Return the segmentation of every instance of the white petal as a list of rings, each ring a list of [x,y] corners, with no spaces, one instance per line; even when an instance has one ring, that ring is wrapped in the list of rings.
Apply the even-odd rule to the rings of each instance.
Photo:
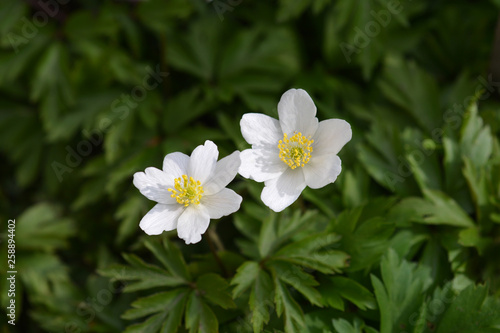
[[[178,236],[186,242],[186,244],[196,243],[201,240],[201,236],[207,229],[209,225],[210,219],[207,209],[201,205],[189,205],[185,210],[179,218],[177,228]]]
[[[313,137],[314,142],[313,145],[313,156],[316,156],[326,154],[332,154],[336,155],[346,143],[350,141],[352,137],[351,125],[344,120],[338,119],[329,119],[320,122],[318,128],[318,129]]]
[[[218,150],[216,145],[212,141],[206,140],[204,145],[201,145],[195,148],[191,155],[188,170],[188,176],[193,177],[195,181],[200,181],[203,185],[210,177],[213,173],[215,168],[218,156]]]
[[[306,91],[301,89],[291,89],[283,94],[278,104],[279,119],[283,133],[287,133],[289,137],[293,135],[294,132],[300,132],[307,137],[308,136],[313,136],[318,126],[318,120],[316,117],[316,106]]]
[[[302,191],[306,186],[303,173],[301,169],[297,169],[293,170],[289,168],[281,175],[277,178],[266,181],[261,196],[262,201],[275,212],[280,212],[293,203],[300,195]]]
[[[241,131],[244,138],[249,144],[262,146],[263,145],[273,145],[277,146],[279,141],[284,137],[278,120],[263,114],[251,113],[244,114],[240,122]]]
[[[171,175],[175,178],[177,178],[187,173],[189,162],[189,156],[185,154],[179,152],[175,152],[169,154],[165,156],[163,163],[163,171]]]
[[[329,154],[328,155],[314,156],[310,159],[309,163],[304,166],[303,169],[306,185],[314,189],[317,189],[323,187],[328,184],[333,183],[337,178],[341,171],[341,160],[337,155]]]
[[[215,194],[202,197],[201,202],[208,212],[211,219],[218,219],[224,216],[230,215],[238,210],[242,201],[242,197],[232,190],[226,188]]]
[[[238,171],[243,177],[252,179],[259,182],[266,181],[280,176],[288,167],[284,162],[279,159],[279,151],[277,147],[271,150],[261,149],[247,149],[240,153],[241,163]]]
[[[220,191],[228,185],[235,177],[241,164],[240,155],[240,151],[234,151],[231,155],[227,156],[216,163],[215,171],[213,175],[203,187],[205,195],[209,195],[214,194]]]
[[[141,220],[139,225],[141,229],[145,231],[149,235],[158,235],[165,231],[169,231],[175,229],[177,225],[178,218],[184,210],[184,206],[176,203],[171,205],[158,204],[153,207]]]
[[[134,174],[133,183],[145,197],[156,202],[166,204],[172,204],[176,202],[174,198],[171,197],[171,193],[167,190],[174,187],[174,179],[173,177],[158,169],[153,167],[145,168],[145,172],[137,172]]]

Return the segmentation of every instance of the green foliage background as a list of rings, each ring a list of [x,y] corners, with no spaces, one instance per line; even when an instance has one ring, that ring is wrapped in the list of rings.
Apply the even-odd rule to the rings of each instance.
[[[255,1],[246,0],[48,1],[0,1],[0,165],[1,273],[7,272],[7,219],[16,219],[16,327],[9,325],[4,313],[0,326],[5,331],[30,332],[366,332],[471,332],[500,332],[500,106],[497,86],[488,71],[500,3],[496,1],[400,1],[398,14],[389,12],[392,0],[301,0]],[[282,93],[292,87],[307,89],[317,105],[319,119],[344,118],[353,126],[353,140],[340,152],[344,168],[337,182],[320,190],[306,190],[293,206],[276,215],[258,199],[263,185],[237,177],[230,186],[245,198],[240,212],[211,223],[212,230],[196,245],[186,246],[172,231],[157,237],[146,236],[138,227],[140,219],[153,205],[132,184],[132,174],[149,166],[159,167],[165,154],[176,151],[189,153],[208,138],[218,144],[221,156],[247,148],[238,127],[242,114],[255,111],[277,117],[276,105]],[[0,281],[3,312],[8,303],[6,278]],[[211,254],[207,238],[212,238],[221,263]]]

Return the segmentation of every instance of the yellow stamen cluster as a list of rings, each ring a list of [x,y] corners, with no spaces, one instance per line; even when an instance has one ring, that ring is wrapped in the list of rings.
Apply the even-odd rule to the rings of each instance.
[[[299,132],[294,134],[290,139],[285,132],[283,139],[279,141],[278,147],[280,151],[279,156],[281,160],[285,163],[292,169],[299,167],[304,167],[305,164],[307,164],[311,157],[311,153],[313,150],[312,144],[315,141],[310,139],[310,136],[308,137],[303,136],[301,132]]]
[[[187,174],[175,179],[175,189],[169,188],[168,191],[172,192],[171,197],[175,198],[178,203],[183,205],[187,207],[190,204],[200,204],[200,200],[204,191],[200,181],[195,181],[192,176],[188,178]]]

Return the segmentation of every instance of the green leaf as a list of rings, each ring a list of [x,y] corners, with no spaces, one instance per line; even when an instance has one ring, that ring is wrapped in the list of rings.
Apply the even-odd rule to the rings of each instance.
[[[124,333],[155,333],[160,329],[162,322],[163,321],[165,317],[165,313],[159,313],[149,318],[145,322],[128,326]]]
[[[70,281],[67,268],[57,255],[49,253],[31,253],[19,257],[16,263],[17,271],[23,273],[20,277],[24,284],[25,289],[36,297],[38,302],[48,299],[56,297],[59,289],[65,287]]]
[[[124,292],[131,292],[133,291],[149,289],[162,286],[167,286],[171,287],[176,286],[180,286],[186,283],[185,280],[179,278],[171,275],[166,271],[157,267],[157,266],[146,263],[136,256],[131,254],[130,255],[124,254],[123,256],[131,266],[127,266],[114,264],[104,269],[99,270],[100,274],[115,280],[136,281],[134,282],[128,282],[124,288]]]
[[[442,190],[443,182],[441,172],[441,163],[439,155],[436,152],[436,144],[433,140],[424,138],[423,134],[419,130],[407,129],[403,132],[403,138],[405,141],[405,157],[408,162],[406,163],[405,167],[409,166],[413,176],[421,189],[425,189]],[[403,159],[399,160],[403,163]]]
[[[437,225],[449,225],[459,227],[473,227],[474,223],[458,204],[452,199],[442,192],[433,190],[424,190],[423,191],[426,198],[410,198],[404,199],[393,209],[400,214],[408,214],[413,222]]]
[[[473,103],[468,107],[467,112],[464,116],[465,119],[461,130],[460,147],[463,155],[469,158],[473,164],[477,167],[485,166],[492,153],[493,147],[493,138],[490,132],[489,126],[483,124],[483,120],[478,114],[477,107],[477,103]]]
[[[488,296],[488,289],[484,286],[475,286],[471,285],[464,290],[452,301],[442,318],[437,327],[436,333],[460,332],[461,333],[491,333],[500,332],[500,300],[492,297]]]
[[[340,272],[340,270],[348,265],[349,254],[339,251],[326,249],[331,245],[339,241],[340,236],[330,233],[317,233],[306,237],[301,240],[289,244],[277,251],[270,259],[273,261],[283,261],[292,263],[318,270],[324,273],[329,273]]]
[[[166,3],[160,0],[152,0],[145,2],[140,2],[137,7],[137,14],[142,23],[154,31],[161,34],[169,29],[170,23],[173,19],[189,17],[193,9],[193,5],[191,3],[180,0],[173,0]]]
[[[259,253],[261,258],[265,258],[271,251],[274,243],[277,237],[276,233],[276,226],[277,214],[271,214],[263,220],[262,228],[260,234],[258,242]]]
[[[66,62],[67,52],[63,45],[57,43],[51,45],[43,55],[37,68],[32,83],[33,87],[30,96],[31,100],[36,101],[42,100],[41,115],[45,129],[49,131],[56,126],[60,118],[60,113],[63,107],[70,104],[73,100],[72,86],[69,81],[67,74]]]
[[[121,317],[125,319],[131,320],[143,317],[158,312],[166,312],[167,316],[181,301],[181,299],[185,298],[188,292],[188,289],[176,289],[171,291],[157,293],[146,297],[140,298],[131,304],[133,308],[126,311]]]
[[[117,121],[108,129],[104,138],[104,142],[103,144],[105,152],[105,158],[107,163],[111,164],[117,161],[120,156],[123,152],[123,150],[133,136],[133,132],[136,121],[134,115],[129,111],[134,109],[133,108],[128,111],[126,117],[125,115]]]
[[[279,260],[292,263],[306,267],[312,269],[317,270],[325,274],[329,274],[338,273],[344,268],[348,267],[348,262],[351,256],[341,251],[336,251],[335,250],[318,253],[302,255],[297,255],[285,257],[274,257],[273,260]]]
[[[489,165],[487,166],[475,167],[473,162],[468,158],[464,156],[464,166],[462,171],[465,178],[475,207],[478,224],[486,230],[491,229],[491,222],[488,216],[496,210],[494,206],[493,202],[490,198],[495,196],[495,181],[494,176],[496,172],[493,167]],[[500,183],[497,179],[496,183]]]
[[[190,333],[211,333],[218,332],[218,321],[215,315],[208,305],[206,305],[196,293],[192,292],[188,300],[186,310],[186,329],[188,329]]]
[[[0,55],[0,76],[4,78],[4,81],[0,85],[6,85],[14,81],[28,69],[30,64],[36,59],[46,46],[48,42],[48,36],[39,35],[37,38],[30,40],[29,44],[15,45],[8,45],[11,47],[17,48],[17,52],[13,53],[13,52]],[[7,13],[4,10],[0,9],[1,16]],[[7,21],[0,17],[0,22],[4,23]],[[24,4],[19,4],[21,5],[19,9],[25,9]]]
[[[252,286],[258,275],[260,270],[259,263],[251,261],[247,261],[238,268],[236,273],[231,282],[231,285],[235,285],[232,295],[234,299],[238,298],[242,293]]]
[[[355,318],[354,322],[354,326],[349,322],[342,318],[338,318],[340,319],[334,319],[332,320],[334,328],[336,329],[338,333],[363,333],[362,328],[364,328],[364,323],[359,318]]]
[[[10,32],[23,16],[26,14],[27,8],[26,4],[13,0],[7,0],[1,2],[0,9],[0,32],[2,36],[7,33]]]
[[[172,38],[172,42],[167,49],[167,56],[172,66],[178,69],[205,80],[209,80],[214,78],[216,55],[214,51],[219,44],[220,32],[223,26],[217,23],[216,18],[206,19],[199,20],[194,24],[190,25],[188,30],[185,34],[185,38],[181,39]]]
[[[301,255],[315,252],[325,247],[327,247],[338,242],[341,238],[339,235],[331,233],[319,233],[306,237],[302,240],[291,243],[289,245],[285,246],[276,252],[275,256],[290,256]]]
[[[249,304],[252,311],[252,321],[254,333],[261,332],[263,328],[263,325],[268,323],[273,306],[273,301],[274,293],[272,280],[268,273],[263,270],[258,270],[258,274],[255,280],[255,283],[250,294]]]
[[[348,208],[354,208],[363,204],[368,200],[368,195],[369,183],[370,179],[367,173],[358,165],[352,170],[346,170],[344,174],[344,181],[342,191],[342,197],[344,205]]]
[[[347,210],[343,212],[330,224],[329,229],[342,237],[340,241],[340,247],[350,254],[350,259],[349,270],[355,271],[362,269],[368,269],[373,265],[378,262],[380,258],[386,251],[389,245],[388,241],[394,231],[394,224],[393,219],[386,218],[385,215],[389,207],[393,205],[394,199],[390,199],[375,200],[365,205],[352,210]]]
[[[418,267],[414,264],[409,263],[405,260],[400,260],[394,250],[390,249],[386,256],[382,257],[381,270],[383,283],[372,273],[371,278],[381,316],[381,328],[380,333],[389,333],[402,328],[408,328],[412,326],[411,322],[414,315],[420,313],[425,297],[425,292],[430,286],[432,282],[428,268],[424,266]]]
[[[220,306],[225,309],[235,308],[236,306],[228,290],[229,289],[229,285],[226,280],[217,274],[212,273],[208,273],[203,275],[198,278],[196,282],[197,288],[202,294],[202,296],[212,303]]]
[[[314,1],[310,0],[302,0],[298,1],[288,0],[280,0],[280,4],[278,13],[277,17],[278,21],[286,21],[292,18],[299,16],[302,12],[306,10],[309,5]]]
[[[147,209],[146,202],[143,197],[138,195],[134,195],[129,198],[122,203],[118,208],[114,216],[117,219],[122,221],[118,230],[118,234],[117,236],[116,243],[120,244],[124,242],[124,240],[131,236],[137,229],[138,224],[143,213]],[[99,182],[99,188],[102,188],[102,186]],[[88,190],[86,193],[95,191]]]
[[[388,333],[392,332],[392,324],[394,320],[392,314],[390,310],[391,308],[391,304],[387,293],[382,282],[376,277],[372,274],[371,278],[374,289],[375,294],[380,312],[380,333]]]
[[[322,280],[318,290],[323,298],[324,302],[326,302],[331,306],[343,310],[344,308],[342,298],[346,299],[354,304],[362,310],[375,309],[376,305],[375,298],[371,292],[353,279],[337,276],[339,277],[330,277]]]
[[[358,147],[358,157],[366,170],[377,182],[391,191],[403,195],[408,195],[417,193],[418,189],[417,185],[409,172],[404,167],[405,165],[401,159],[401,157],[405,156],[404,141],[401,134],[401,130],[399,125],[388,122],[375,122],[367,136],[367,143],[360,144]]]
[[[30,249],[41,249],[50,251],[67,246],[67,239],[71,236],[75,234],[75,228],[73,219],[61,217],[61,208],[48,203],[40,203],[26,210],[16,221],[16,238],[19,248]]]
[[[378,85],[383,94],[392,102],[398,106],[405,112],[414,119],[415,123],[421,126],[428,134],[432,134],[432,130],[439,127],[442,122],[442,113],[440,112],[439,91],[437,83],[431,75],[419,67],[413,62],[403,61],[403,59],[398,57],[390,57],[386,59],[385,70],[381,80],[378,81]]]
[[[175,304],[169,312],[167,319],[164,323],[162,328],[161,333],[176,333],[181,325],[182,318],[185,311],[185,307],[189,296],[186,295]]]
[[[275,296],[276,310],[279,317],[284,313],[285,325],[285,331],[288,333],[298,333],[303,331],[305,323],[302,310],[300,306],[292,297],[283,282],[282,283],[277,274],[273,273],[273,277],[275,288]]]
[[[195,86],[195,88],[182,92],[168,100],[165,108],[163,120],[163,128],[167,134],[175,133],[187,125],[196,118],[201,116],[209,110],[210,105],[209,101],[205,100],[200,103],[200,99],[204,99],[199,88]]]
[[[292,287],[298,291],[311,302],[311,304],[321,307],[323,306],[322,298],[320,293],[314,287],[318,285],[318,283],[313,276],[307,273],[302,269],[292,264],[281,262],[272,262],[268,265],[275,271],[279,278],[281,280]]]
[[[480,233],[480,229],[476,227],[473,227],[460,231],[459,236],[459,243],[464,246],[471,247],[476,247],[480,255],[483,254],[487,246],[491,243],[490,239],[482,237]]]
[[[145,245],[165,267],[172,274],[186,281],[190,281],[190,275],[188,269],[181,252],[175,245],[165,238],[163,241],[163,247],[157,242],[150,240],[146,241]]]

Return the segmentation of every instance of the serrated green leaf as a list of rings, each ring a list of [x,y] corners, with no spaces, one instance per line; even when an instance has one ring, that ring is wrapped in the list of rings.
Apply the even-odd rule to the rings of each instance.
[[[124,332],[125,333],[156,333],[160,328],[163,321],[165,317],[165,313],[160,313],[150,317],[149,319],[142,323],[129,326],[127,328]]]
[[[115,264],[103,269],[98,270],[100,274],[115,280],[136,281],[134,282],[128,282],[124,288],[124,292],[130,292],[140,290],[149,289],[161,286],[167,286],[171,287],[176,286],[180,286],[186,283],[185,280],[179,278],[171,275],[166,271],[154,265],[148,264],[138,257],[131,254],[130,255],[124,254],[124,258],[133,266],[127,266]]]
[[[263,270],[258,270],[254,285],[250,294],[249,304],[252,312],[252,324],[254,333],[261,332],[264,325],[268,323],[270,319],[270,314],[273,307],[273,303],[274,293],[272,280],[268,273]]]
[[[371,275],[371,279],[380,312],[380,317],[381,315],[380,322],[381,322],[380,331],[382,333],[388,333],[392,332],[392,325],[393,319],[392,314],[390,310],[391,306],[387,293],[382,283],[375,275]]]
[[[275,256],[290,256],[308,254],[329,246],[339,241],[341,238],[339,235],[331,233],[316,234],[306,237],[300,241],[294,242],[282,248],[277,252],[276,252]]]
[[[188,269],[181,252],[172,242],[165,238],[163,241],[163,248],[158,242],[150,241],[146,241],[145,245],[165,267],[172,274],[186,281],[190,281],[190,275]]]
[[[394,250],[390,249],[387,254],[382,259],[381,265],[382,281],[372,274],[371,278],[381,316],[381,329],[380,333],[390,333],[402,327],[407,327],[414,326],[410,323],[415,314],[419,314],[425,298],[425,292],[430,286],[432,281],[428,267],[419,267],[406,261],[400,259]]]
[[[16,238],[19,248],[30,249],[41,249],[50,251],[67,246],[67,238],[75,234],[75,228],[73,219],[61,217],[61,208],[48,203],[40,203],[29,208],[17,219],[16,234]]]
[[[176,307],[180,300],[186,296],[188,291],[187,289],[177,289],[170,291],[157,293],[146,297],[140,298],[132,303],[131,305],[133,308],[126,311],[121,317],[125,319],[131,320],[143,317],[157,312],[161,312],[165,311],[168,315],[173,308]]]
[[[491,333],[500,332],[500,300],[488,296],[488,289],[484,286],[475,286],[471,285],[462,291],[451,303],[449,307],[444,314],[437,328],[436,333],[460,332],[467,333]]]
[[[474,223],[458,204],[452,199],[442,192],[433,190],[423,190],[426,199],[418,198],[411,198],[403,199],[394,209],[401,213],[405,212],[410,216],[412,221],[419,223],[439,225],[449,225],[459,227],[473,227]]]
[[[333,319],[333,325],[335,329],[336,329],[338,333],[362,333],[362,326],[365,326],[364,325],[360,319],[356,318],[354,322],[354,326],[349,322],[342,318],[338,318],[340,319]]]
[[[279,317],[284,313],[285,327],[285,331],[288,333],[298,333],[303,331],[305,323],[302,310],[300,306],[292,297],[286,287],[284,283],[280,281],[277,274],[273,274],[273,278],[275,287],[275,296],[276,310]]]
[[[386,59],[385,72],[378,84],[379,87],[385,96],[403,110],[413,117],[414,121],[430,134],[436,128],[438,128],[442,121],[441,111],[440,113],[439,92],[437,83],[431,75],[419,67],[416,63],[404,61],[402,58],[390,57]],[[399,84],[403,82],[406,84]]]
[[[283,257],[273,257],[273,260],[280,260],[293,263],[319,271],[325,274],[331,274],[341,272],[342,269],[348,267],[348,263],[350,256],[344,252],[331,250],[325,252],[302,255],[298,255]]]
[[[489,126],[484,126],[482,118],[478,114],[477,103],[471,103],[468,107],[464,116],[464,122],[461,129],[460,147],[463,155],[470,159],[474,166],[478,167],[485,166],[493,150],[493,138],[491,135]]]
[[[176,333],[181,326],[182,318],[185,311],[186,304],[188,299],[188,295],[183,296],[176,305],[172,307],[171,311],[169,311],[168,316],[162,327],[161,333]]]
[[[276,214],[271,214],[263,220],[262,228],[260,234],[260,238],[259,236],[258,243],[259,253],[261,258],[265,258],[271,251],[275,241],[277,237],[276,232],[276,222],[277,218]]]
[[[292,287],[298,291],[311,302],[311,304],[321,307],[323,306],[322,298],[319,292],[314,287],[318,285],[318,283],[313,276],[305,272],[300,268],[295,265],[282,262],[270,262],[269,264],[271,268],[275,271],[279,278],[281,280]]]
[[[376,305],[375,299],[372,293],[362,285],[351,279],[339,276],[337,277],[331,277],[324,280],[318,288],[318,289],[324,300],[334,307],[340,306],[343,311],[343,302],[339,298],[341,297],[351,302],[362,310],[375,309]]]
[[[373,200],[365,205],[352,210],[347,210],[343,212],[330,224],[329,229],[342,237],[340,241],[340,247],[350,254],[350,259],[349,270],[355,271],[362,269],[370,269],[371,266],[379,262],[380,257],[386,252],[389,245],[389,239],[394,231],[394,218],[390,219],[385,217],[389,209],[394,203],[394,198],[385,198],[381,200]]]
[[[214,333],[218,332],[218,321],[215,315],[208,305],[202,301],[200,297],[195,294],[197,293],[192,292],[188,300],[186,310],[186,329],[188,329],[190,333]]]
[[[236,306],[228,290],[229,289],[229,285],[226,280],[219,275],[212,273],[202,275],[196,280],[197,289],[202,292],[202,296],[212,303],[220,306],[225,309],[235,308]]]
[[[242,293],[252,286],[256,279],[259,273],[260,269],[259,264],[256,262],[251,261],[247,261],[238,268],[236,273],[231,282],[231,285],[235,285],[232,295],[234,299],[238,298]]]

